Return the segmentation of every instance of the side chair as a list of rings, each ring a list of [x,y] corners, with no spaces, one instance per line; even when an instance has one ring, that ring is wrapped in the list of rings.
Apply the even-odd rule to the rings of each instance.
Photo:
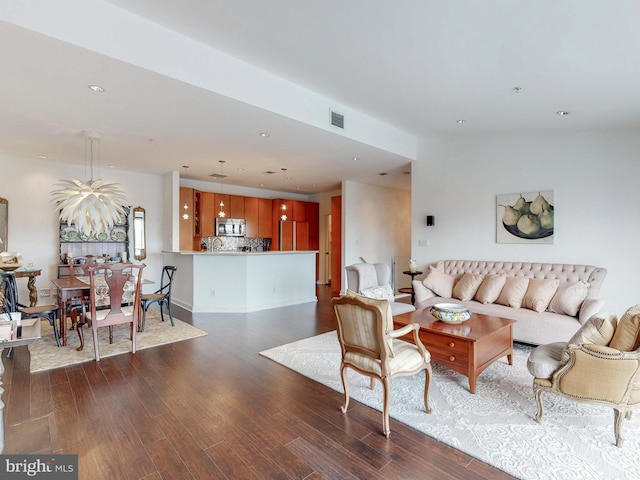
[[[130,336],[132,343],[132,353],[136,353],[136,334],[140,316],[141,304],[141,294],[142,272],[146,265],[142,264],[120,263],[110,263],[92,266],[86,270],[89,275],[90,284],[89,299],[89,311],[85,314],[86,323],[90,324],[92,329],[95,357],[96,361],[100,361],[98,335],[98,328],[105,326],[109,327],[109,340],[111,344],[113,340],[112,332],[113,326],[130,323]],[[131,302],[126,301],[127,305],[123,305],[123,296],[133,289],[133,298]],[[78,331],[81,336],[82,327],[78,324]],[[105,308],[105,300],[108,302]]]
[[[141,331],[144,331],[147,310],[152,304],[157,303],[160,309],[161,318],[164,322],[163,307],[165,304],[170,318],[171,325],[174,326],[174,321],[172,316],[171,297],[172,283],[178,267],[173,266],[164,266],[161,277],[161,287],[153,293],[141,295],[142,319]]]
[[[429,402],[429,392],[432,375],[432,369],[430,361],[430,353],[424,346],[419,337],[419,325],[413,322],[395,331],[389,301],[373,299],[348,291],[346,296],[333,298],[332,301],[338,325],[338,337],[342,353],[341,370],[341,377],[344,390],[344,404],[340,409],[345,414],[349,404],[349,394],[347,378],[347,368],[369,377],[372,389],[376,379],[381,381],[383,389],[383,434],[390,437],[389,417],[390,384],[392,378],[400,376],[411,376],[425,370],[424,405],[427,414],[432,412]],[[413,332],[413,344],[399,339]]]

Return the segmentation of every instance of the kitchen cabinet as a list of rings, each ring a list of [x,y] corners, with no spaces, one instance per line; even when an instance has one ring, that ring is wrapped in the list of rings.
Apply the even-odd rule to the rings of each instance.
[[[225,204],[222,208],[225,213],[225,218],[239,218],[237,219],[245,218],[245,198],[242,196],[231,195],[227,194],[215,193],[215,204],[216,208],[214,218],[217,217],[220,210],[220,204],[221,200]]]
[[[253,197],[245,197],[244,201],[246,225],[246,236],[257,238],[272,238],[272,200]]]
[[[273,238],[272,212],[272,205],[273,203],[271,199],[266,199],[260,198],[258,203],[259,215],[259,226],[258,237],[265,238]]]
[[[214,236],[215,224],[215,219],[217,215],[217,210],[216,195],[212,192],[200,192],[200,233],[202,237],[209,237]]]
[[[288,219],[293,220],[297,222],[303,222],[307,221],[306,214],[306,206],[307,202],[300,201],[296,200],[293,200],[291,210],[292,210],[291,215]]]
[[[179,231],[179,236],[180,250],[190,250],[193,248],[194,238],[196,236],[195,227],[195,193],[193,188],[180,187]]]

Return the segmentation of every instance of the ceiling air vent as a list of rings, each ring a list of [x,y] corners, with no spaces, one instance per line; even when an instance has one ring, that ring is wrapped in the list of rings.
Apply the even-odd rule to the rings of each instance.
[[[210,175],[211,177],[219,179],[223,179],[228,177],[227,175],[216,173],[214,173]]]
[[[338,113],[333,111],[331,111],[331,125],[339,128],[344,129],[344,115]]]

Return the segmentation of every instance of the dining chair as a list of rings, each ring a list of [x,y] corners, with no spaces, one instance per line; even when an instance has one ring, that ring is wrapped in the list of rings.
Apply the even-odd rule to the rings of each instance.
[[[144,331],[147,310],[152,304],[157,303],[160,308],[161,318],[164,322],[163,307],[164,303],[166,305],[172,327],[174,325],[174,321],[172,317],[171,299],[172,283],[178,267],[172,266],[164,266],[161,277],[161,287],[153,293],[141,295],[142,319],[141,331]]]
[[[389,417],[390,384],[392,378],[400,376],[410,376],[425,370],[424,405],[427,414],[432,412],[429,402],[429,392],[432,375],[432,369],[430,361],[430,353],[419,339],[419,324],[411,323],[395,331],[389,300],[372,299],[347,290],[347,295],[332,300],[338,326],[338,338],[341,349],[342,359],[340,368],[344,394],[344,404],[340,409],[345,414],[349,404],[349,392],[347,378],[347,367],[362,375],[370,377],[370,385],[372,389],[375,379],[380,380],[383,387],[383,434],[388,437],[390,433]],[[399,339],[413,332],[413,344]]]
[[[93,338],[95,357],[96,361],[100,360],[99,351],[98,328],[103,327],[109,327],[109,342],[113,343],[113,326],[130,323],[130,336],[132,343],[132,353],[136,353],[136,334],[139,321],[141,305],[141,294],[142,272],[146,265],[142,264],[120,263],[109,263],[101,265],[93,265],[86,269],[89,276],[89,310],[85,316],[85,322],[91,325]],[[133,298],[131,302],[127,301],[127,305],[123,305],[123,298],[126,292],[133,290]],[[82,329],[79,325],[78,330],[82,337]]]

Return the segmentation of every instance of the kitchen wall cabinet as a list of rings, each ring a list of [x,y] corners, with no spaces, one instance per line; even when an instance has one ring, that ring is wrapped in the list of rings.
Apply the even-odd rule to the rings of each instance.
[[[214,236],[215,224],[215,219],[217,215],[217,207],[219,202],[216,204],[216,195],[212,192],[200,192],[200,233],[202,237],[207,237]]]
[[[272,200],[253,197],[245,197],[244,201],[246,225],[246,236],[258,238],[272,238]]]
[[[180,250],[189,250],[193,249],[194,237],[196,236],[195,227],[195,193],[193,188],[180,187],[179,234]],[[183,218],[186,214],[189,218]]]

